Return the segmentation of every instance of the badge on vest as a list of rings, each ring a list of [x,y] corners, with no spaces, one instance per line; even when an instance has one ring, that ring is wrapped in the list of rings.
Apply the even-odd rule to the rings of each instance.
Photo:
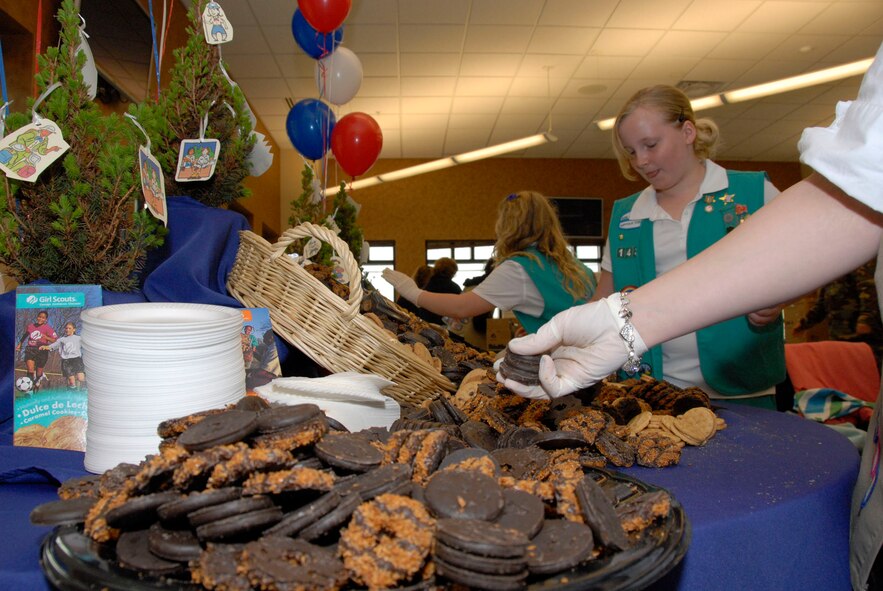
[[[619,224],[619,229],[634,229],[640,227],[641,223],[641,220],[631,220],[628,212],[621,217]]]
[[[616,249],[616,256],[619,258],[636,258],[638,255],[638,249],[635,245],[630,247],[620,247]]]

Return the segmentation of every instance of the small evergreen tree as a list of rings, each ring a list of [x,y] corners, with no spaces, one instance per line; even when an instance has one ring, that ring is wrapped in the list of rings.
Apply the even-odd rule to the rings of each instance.
[[[38,107],[40,114],[56,123],[71,148],[65,155],[42,172],[35,182],[21,182],[4,176],[0,188],[0,261],[16,281],[26,283],[42,278],[57,283],[99,284],[112,291],[126,291],[135,288],[148,250],[161,244],[166,229],[146,211],[136,209],[141,190],[137,162],[137,147],[132,126],[115,115],[103,116],[98,106],[90,100],[81,72],[86,59],[84,53],[76,51],[80,44],[80,19],[73,0],[64,0],[58,14],[61,25],[61,39],[58,47],[49,47],[44,55],[39,56],[40,70],[36,80],[41,92],[56,82],[62,82]],[[7,129],[18,129],[30,122],[31,99],[27,113],[12,113],[7,121]]]
[[[298,197],[290,202],[291,211],[288,222],[291,227],[307,222],[325,226],[337,231],[338,235],[348,246],[355,260],[359,261],[363,240],[363,232],[356,222],[357,210],[352,200],[348,198],[345,188],[345,183],[341,182],[340,189],[333,201],[331,211],[326,211],[325,204],[313,182],[314,176],[312,168],[305,163],[301,182],[302,192]],[[333,252],[329,245],[323,244],[319,254],[312,258],[318,263],[330,265]],[[302,254],[306,241],[302,240],[292,244],[286,251]]]
[[[155,103],[147,102],[130,109],[151,137],[151,149],[165,173],[165,186],[167,195],[186,195],[206,205],[214,207],[226,205],[237,199],[249,196],[250,192],[242,183],[249,174],[247,159],[256,141],[243,92],[227,80],[220,67],[218,46],[207,44],[200,18],[208,0],[194,0],[188,13],[190,24],[187,29],[188,39],[184,46],[174,51],[175,61],[168,86]],[[198,139],[201,125],[207,112],[209,116],[204,137],[220,140],[220,149],[214,175],[206,180],[178,183],[175,178],[181,140]]]

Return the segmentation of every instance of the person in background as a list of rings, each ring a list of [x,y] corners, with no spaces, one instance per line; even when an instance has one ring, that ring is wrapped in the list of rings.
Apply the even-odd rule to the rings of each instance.
[[[542,354],[539,386],[529,386],[505,379],[505,386],[527,397],[554,398],[591,385],[625,365],[630,369],[640,364],[640,357],[652,346],[717,322],[798,297],[856,268],[883,251],[883,49],[881,45],[854,101],[838,103],[833,123],[827,128],[806,128],[799,142],[801,161],[816,171],[788,189],[739,228],[690,261],[627,295],[616,293],[600,301],[563,311],[533,335],[509,342],[509,349],[518,354]],[[879,483],[881,432],[883,428],[883,396],[878,396],[865,445],[852,501],[850,532],[850,572],[854,590],[883,589],[883,483]],[[876,274],[877,291],[883,283],[883,274]]]
[[[636,288],[682,264],[730,232],[779,193],[762,172],[742,172],[726,170],[711,160],[719,137],[717,126],[711,119],[695,117],[688,97],[676,87],[660,85],[639,90],[622,107],[614,125],[613,144],[624,177],[634,180],[639,176],[650,185],[640,192],[614,203],[596,299]],[[782,306],[774,306],[743,317],[726,321],[669,341],[651,350],[644,358],[646,371],[658,379],[664,379],[679,387],[698,386],[714,397],[775,409],[775,385],[785,378]]]
[[[39,389],[49,380],[43,371],[48,360],[48,351],[40,347],[51,344],[57,340],[58,336],[55,330],[48,322],[48,311],[42,309],[37,314],[34,322],[28,324],[21,338],[16,347],[16,352],[20,352],[22,344],[26,343],[24,358],[27,372],[33,381],[35,391]]]
[[[596,287],[595,274],[579,261],[567,247],[555,209],[542,194],[531,191],[523,191],[506,196],[500,203],[495,227],[497,238],[494,256],[494,270],[473,290],[460,294],[443,294],[422,290],[405,274],[389,269],[383,270],[383,277],[406,299],[437,314],[454,318],[469,318],[492,311],[495,307],[505,311],[511,310],[529,333],[534,332],[557,313],[579,303],[589,301]]]
[[[85,385],[85,370],[82,358],[81,337],[76,334],[76,325],[72,322],[67,322],[64,327],[65,335],[48,345],[39,346],[42,351],[58,351],[61,359],[62,374],[67,380],[69,389],[83,389]]]
[[[460,294],[462,291],[461,287],[453,281],[453,278],[459,270],[456,261],[447,257],[443,257],[436,260],[432,268],[433,270],[432,274],[424,288],[428,292],[444,294]],[[416,314],[420,317],[428,322],[440,325],[445,325],[443,315],[437,314],[428,309],[419,306]]]
[[[883,350],[883,334],[876,288],[873,281],[877,259],[873,259],[851,272],[829,283],[818,290],[815,302],[794,328],[794,334],[800,334],[826,320],[828,324],[828,335],[831,340],[858,342],[866,342],[874,351],[879,367]]]
[[[416,268],[412,274],[412,278],[417,286],[423,289],[425,287],[432,275],[433,271],[432,267],[428,265],[421,265]],[[396,300],[396,304],[417,315],[420,308],[403,297],[398,297]]]

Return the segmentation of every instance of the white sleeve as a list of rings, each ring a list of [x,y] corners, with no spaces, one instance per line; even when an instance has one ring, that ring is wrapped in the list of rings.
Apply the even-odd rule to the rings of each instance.
[[[474,293],[503,311],[514,310],[536,317],[541,316],[545,303],[534,283],[522,265],[510,260],[506,260],[499,265],[478,285],[473,289]]]
[[[881,45],[874,61],[864,77],[856,100],[840,102],[836,108],[834,122],[827,128],[807,128],[803,133],[798,145],[801,155],[801,161],[811,167],[852,197],[879,211],[883,211],[883,167],[880,162],[883,151],[883,45]]]
[[[609,236],[605,243],[602,255],[602,259],[600,267],[602,271],[608,272],[612,272],[612,260],[610,252],[610,242]]]
[[[776,196],[781,192],[768,180],[764,180],[764,204],[768,204]]]

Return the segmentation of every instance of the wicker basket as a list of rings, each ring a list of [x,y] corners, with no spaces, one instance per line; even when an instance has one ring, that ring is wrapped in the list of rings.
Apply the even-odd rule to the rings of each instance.
[[[227,281],[228,292],[247,307],[265,307],[269,309],[275,332],[323,367],[333,372],[351,371],[378,375],[396,383],[383,391],[404,406],[416,406],[445,392],[456,389],[449,379],[359,312],[362,297],[361,272],[346,244],[329,229],[310,223],[305,223],[285,231],[274,245],[248,230],[240,233],[240,243],[235,262]],[[349,278],[350,298],[345,302],[283,252],[296,239],[314,237],[329,244],[339,256]]]

